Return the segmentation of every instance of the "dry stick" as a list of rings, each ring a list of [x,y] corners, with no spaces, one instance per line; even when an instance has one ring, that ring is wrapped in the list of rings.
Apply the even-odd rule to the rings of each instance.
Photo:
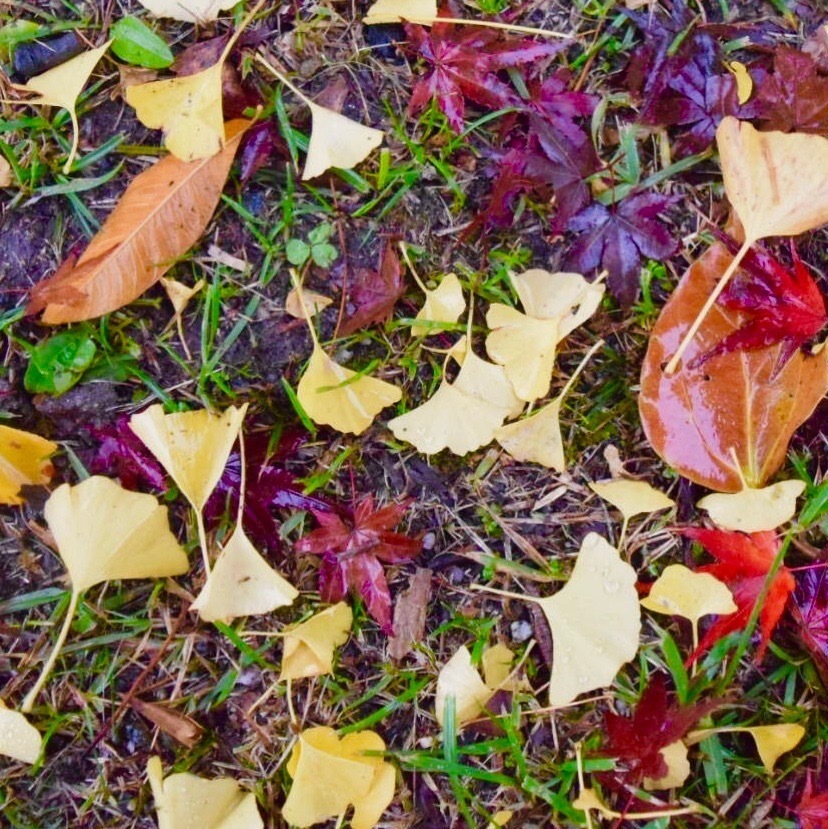
[[[42,668],[35,684],[26,695],[21,706],[21,712],[26,714],[31,712],[37,696],[45,684],[56,662],[57,658],[70,630],[70,626],[76,610],[81,593],[73,589],[62,627],[50,655]]]
[[[684,353],[711,309],[737,269],[745,255],[756,240],[747,237],[736,255],[718,282],[682,340],[673,356],[667,364],[664,370],[665,374],[669,375],[675,372]]]

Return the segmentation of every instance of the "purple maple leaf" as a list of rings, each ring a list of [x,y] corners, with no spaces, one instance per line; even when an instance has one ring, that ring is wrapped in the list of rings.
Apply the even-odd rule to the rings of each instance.
[[[129,416],[120,416],[114,424],[90,430],[93,436],[101,441],[96,453],[90,464],[91,474],[116,476],[124,488],[131,490],[139,490],[147,488],[161,494],[167,490],[166,474],[163,468],[129,426]]]
[[[824,684],[828,687],[828,565],[823,564],[800,570],[795,574],[796,588],[793,594],[791,606],[793,618],[797,625],[799,637],[811,656]]]

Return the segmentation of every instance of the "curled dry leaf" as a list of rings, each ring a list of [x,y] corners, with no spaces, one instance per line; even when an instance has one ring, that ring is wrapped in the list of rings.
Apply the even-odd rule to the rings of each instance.
[[[210,158],[187,163],[172,157],[162,159],[133,180],[114,209],[74,266],[60,270],[34,287],[26,311],[30,315],[44,309],[42,321],[48,324],[61,324],[95,318],[115,310],[133,301],[154,284],[201,236],[217,205],[241,138],[249,122],[234,121],[227,124],[227,143],[220,153]]]
[[[791,520],[796,512],[796,500],[804,492],[806,484],[801,480],[788,480],[758,489],[746,487],[738,493],[723,494],[719,493],[706,496],[697,502],[697,506],[707,511],[710,518],[718,527],[728,530],[737,530],[745,533],[749,533],[773,530]]]
[[[204,732],[204,728],[192,718],[165,704],[145,701],[133,696],[129,701],[129,706],[175,740],[191,749],[197,745]]]
[[[25,501],[20,494],[21,488],[28,485],[45,485],[50,481],[54,470],[47,458],[58,449],[57,444],[32,433],[0,425],[0,504],[21,504]]]
[[[456,274],[450,273],[444,276],[438,286],[434,290],[425,289],[425,300],[423,306],[415,318],[429,325],[412,325],[411,330],[412,336],[425,336],[445,330],[439,323],[455,323],[466,309],[466,303],[460,282]]]
[[[334,649],[347,641],[353,616],[350,608],[345,602],[341,602],[316,614],[306,621],[283,632],[284,642],[280,681],[322,675],[332,672]]]
[[[718,276],[725,270],[733,257],[717,243],[689,268],[666,304],[652,331],[642,369],[639,405],[644,430],[655,451],[680,474],[717,492],[739,492],[745,483],[759,488],[771,477],[784,460],[791,435],[805,421],[828,390],[828,348],[812,356],[796,351],[782,369],[777,370],[781,344],[761,350],[733,352],[714,356],[701,366],[693,367],[694,358],[703,356],[746,322],[744,314],[715,305],[687,349],[683,370],[673,375],[662,370],[712,290]]]
[[[264,825],[257,806],[255,795],[251,792],[244,792],[236,781],[230,778],[205,779],[190,773],[178,773],[163,777],[163,769],[160,757],[151,756],[147,764],[147,774],[155,801],[159,829],[263,829]]]
[[[0,699],[0,754],[21,762],[31,764],[35,763],[42,749],[42,738],[40,732],[32,725],[28,721],[23,714],[7,707],[4,702]]]
[[[675,502],[661,491],[656,489],[646,482],[629,479],[612,479],[607,481],[590,482],[589,487],[602,498],[617,508],[622,514],[626,522],[639,514],[648,514],[675,506]]]
[[[394,634],[389,638],[388,653],[393,660],[400,661],[406,657],[415,643],[423,642],[427,613],[431,597],[431,588],[432,570],[418,567],[410,581],[410,587],[399,596],[395,606],[393,624]]]
[[[379,735],[371,731],[352,732],[340,739],[333,729],[325,727],[308,728],[300,734],[287,765],[287,771],[294,781],[282,811],[283,818],[293,826],[301,828],[342,816],[351,805],[355,808],[349,825],[354,829],[373,829],[394,796],[395,780],[395,768],[381,758],[386,746]]]

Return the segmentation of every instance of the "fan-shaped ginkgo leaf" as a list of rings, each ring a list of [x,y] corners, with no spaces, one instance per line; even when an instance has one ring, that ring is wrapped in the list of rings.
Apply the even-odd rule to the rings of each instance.
[[[247,408],[247,403],[238,408],[230,406],[219,416],[205,409],[165,414],[161,404],[156,404],[131,417],[129,426],[164,467],[195,510],[200,512],[220,479],[233,445],[238,437]]]
[[[184,22],[199,23],[215,20],[221,11],[230,9],[237,4],[237,0],[138,0],[144,7],[157,17],[165,17]]]
[[[69,112],[73,129],[73,139],[69,155],[63,169],[64,175],[69,172],[77,152],[79,137],[79,126],[75,109],[76,102],[96,65],[110,46],[110,40],[100,47],[84,52],[45,72],[29,79],[25,85],[12,84],[13,88],[23,92],[37,93],[37,97],[21,102],[30,105],[44,105],[61,107]]]
[[[312,129],[302,179],[307,180],[317,177],[332,167],[351,169],[368,156],[370,152],[381,144],[384,136],[382,131],[364,125],[330,109],[306,100],[312,114]]]
[[[395,777],[394,767],[381,758],[386,746],[379,735],[371,731],[352,732],[340,739],[333,729],[325,727],[308,728],[300,734],[287,765],[288,774],[294,779],[281,815],[290,825],[302,828],[343,815],[351,804],[355,810],[349,824],[353,829],[372,829],[394,797]]]
[[[306,319],[305,313],[306,309],[312,316],[316,315],[334,302],[331,298],[312,290],[303,288],[301,289],[302,297],[300,298],[295,288],[289,291],[286,297],[284,305],[286,313],[295,318],[300,319]]]
[[[62,559],[69,573],[72,589],[70,601],[63,627],[37,682],[27,695],[21,707],[24,714],[29,712],[53,665],[65,639],[81,593],[95,584],[114,579],[154,578],[181,574],[189,569],[188,559],[169,529],[167,511],[152,495],[128,491],[108,478],[93,476],[74,486],[63,484],[54,491],[46,503],[44,513]]]
[[[32,433],[0,425],[0,504],[21,504],[24,500],[20,494],[21,487],[28,485],[42,485],[49,482],[54,470],[47,458],[57,450],[57,444]]]
[[[749,733],[755,742],[757,750],[765,769],[769,774],[773,772],[775,765],[780,756],[796,747],[807,732],[803,726],[793,723],[779,723],[770,725],[746,727],[742,726],[729,726],[697,730],[687,735],[685,741],[688,745],[692,745],[713,735],[727,733]]]
[[[796,501],[805,489],[805,482],[801,480],[787,480],[762,488],[745,487],[741,492],[727,494],[717,493],[706,496],[697,502],[697,506],[707,511],[711,520],[720,528],[750,533],[773,530],[792,519],[796,511]]]
[[[647,514],[675,506],[675,502],[661,491],[656,489],[646,482],[620,478],[609,480],[589,483],[589,487],[602,498],[617,508],[622,514],[625,520],[629,520],[639,514]]]
[[[387,382],[365,375],[361,375],[337,363],[324,352],[320,346],[315,345],[306,369],[298,385],[297,396],[307,415],[317,424],[330,426],[342,432],[360,434],[370,426],[377,414],[385,407],[401,400],[401,390]]]
[[[642,782],[643,788],[649,791],[661,790],[679,787],[684,783],[691,773],[687,747],[682,740],[677,740],[662,748],[659,752],[668,769],[667,773],[661,777],[657,778],[644,777]]]
[[[438,323],[455,323],[466,309],[466,303],[461,284],[457,276],[453,272],[444,276],[437,288],[431,290],[425,289],[425,300],[423,306],[416,316],[418,320],[432,324],[426,325],[412,325],[411,332],[413,336],[423,336],[439,332],[445,329]]]
[[[557,318],[559,322],[558,338],[562,339],[592,316],[599,306],[606,290],[603,282],[589,282],[579,273],[563,272],[551,273],[541,269],[531,269],[523,273],[511,275],[511,279],[526,314],[536,318],[549,319]]]
[[[23,714],[7,707],[4,702],[0,699],[0,754],[25,763],[32,764],[37,760],[42,748],[42,738],[40,732],[32,725],[28,721]]]
[[[218,557],[201,592],[191,606],[203,620],[208,622],[217,621],[228,622],[235,617],[267,613],[277,608],[292,604],[299,592],[282,576],[268,564],[251,543],[241,526],[238,525]]]
[[[341,602],[316,614],[306,621],[283,632],[284,642],[280,680],[301,678],[326,674],[332,672],[334,650],[347,640],[352,620],[352,611],[346,603]]]
[[[556,346],[560,338],[559,319],[539,319],[528,316],[515,309],[503,304],[492,304],[486,316],[487,325],[494,330],[486,337],[486,349],[490,358],[503,366],[517,396],[522,400],[530,402],[545,396],[549,391],[556,353]]]
[[[651,586],[649,595],[641,600],[641,604],[649,610],[659,613],[682,616],[696,625],[703,616],[712,614],[723,615],[732,613],[738,610],[729,587],[711,574],[694,572],[682,564],[672,564],[667,566],[656,581]]]
[[[205,779],[190,773],[176,773],[164,778],[161,758],[152,755],[147,764],[147,774],[155,801],[159,829],[261,829],[264,825],[257,806],[255,795],[251,792],[244,792],[236,781],[230,778]]]
[[[467,348],[461,360],[462,367],[453,384],[454,388],[473,398],[490,403],[503,410],[505,417],[514,417],[520,414],[524,406],[523,402],[515,395],[513,387],[507,376],[503,367],[486,361]]]
[[[430,21],[437,17],[437,0],[377,0],[374,4],[369,8],[362,22],[368,25],[387,23],[397,23],[403,21],[419,22]]]
[[[495,431],[494,437],[504,450],[517,461],[536,463],[559,472],[565,471],[566,463],[560,424],[560,415],[563,399],[560,395],[528,417],[502,426]]]

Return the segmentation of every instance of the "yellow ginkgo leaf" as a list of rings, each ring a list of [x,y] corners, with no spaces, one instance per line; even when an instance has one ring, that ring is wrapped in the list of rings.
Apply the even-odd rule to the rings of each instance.
[[[690,745],[716,734],[746,732],[752,736],[765,769],[769,774],[773,772],[776,763],[780,756],[794,748],[799,743],[806,733],[805,728],[799,724],[789,723],[780,723],[765,726],[741,727],[722,727],[698,730],[687,735],[684,742]]]
[[[516,395],[503,367],[484,360],[467,348],[461,359],[461,369],[453,384],[454,388],[471,397],[494,405],[503,410],[503,417],[514,417],[520,414],[524,406],[523,402]]]
[[[491,816],[491,818],[487,826],[487,829],[500,829],[508,824],[512,817],[514,812],[510,810],[499,810]]]
[[[511,673],[514,654],[507,646],[502,643],[498,643],[485,649],[481,655],[481,667],[484,681],[488,687],[494,690],[506,687]]]
[[[445,275],[438,286],[434,290],[425,289],[425,300],[423,306],[416,316],[417,321],[432,323],[428,325],[412,325],[411,332],[412,336],[424,336],[445,330],[439,323],[455,323],[466,309],[466,302],[459,279],[455,274],[450,273]]]
[[[354,829],[372,829],[394,797],[395,777],[394,767],[383,760],[381,754],[385,749],[385,744],[379,735],[370,731],[353,732],[340,739],[332,728],[314,727],[301,732],[287,765],[287,771],[294,781],[282,811],[282,817],[292,826],[303,828],[333,818],[341,817],[351,805],[355,808],[349,825]]]
[[[697,506],[707,511],[710,518],[717,526],[727,530],[734,530],[749,533],[773,530],[792,519],[796,511],[796,501],[805,489],[805,482],[801,480],[787,480],[762,488],[746,487],[739,492],[730,494],[716,493],[704,497],[697,502]]]
[[[161,282],[174,309],[174,320],[180,321],[181,316],[192,298],[203,289],[205,283],[204,279],[199,279],[192,287],[188,286],[181,282],[170,278],[161,277],[159,281]]]
[[[201,592],[191,606],[203,620],[208,622],[217,621],[228,622],[235,617],[262,614],[293,603],[298,594],[297,589],[268,564],[251,543],[241,526],[238,525],[219,555]]]
[[[455,721],[458,726],[476,719],[484,709],[487,702],[494,692],[481,678],[478,672],[471,663],[471,654],[465,646],[461,646],[446,664],[439,671],[435,696],[435,715],[438,723],[442,726],[444,722],[446,700],[453,696],[455,703]]]
[[[248,404],[226,409],[222,415],[215,415],[205,409],[165,414],[161,404],[155,404],[130,418],[130,427],[162,465],[196,511],[201,512],[222,474],[231,450],[239,434]]]
[[[23,714],[6,706],[4,702],[0,699],[0,754],[25,763],[32,764],[37,760],[42,748],[42,737],[39,731],[31,725]]]
[[[553,596],[536,600],[550,624],[555,649],[549,688],[550,705],[556,706],[567,705],[583,694],[611,683],[622,665],[634,658],[638,650],[641,624],[635,570],[620,558],[617,550],[598,534],[590,532],[584,539],[571,577],[565,586]]]
[[[306,621],[283,632],[284,642],[280,680],[295,679],[326,674],[332,672],[334,649],[347,641],[353,616],[350,608],[345,602],[341,602],[316,614]]]
[[[0,158],[0,188],[10,187],[13,183],[12,168],[8,161],[4,158]]]
[[[744,104],[750,99],[754,87],[753,78],[744,63],[737,61],[726,62],[725,65],[728,70],[733,75],[736,82],[737,94],[737,98],[739,105]]]
[[[559,472],[565,471],[566,465],[563,443],[560,426],[560,413],[563,399],[560,395],[528,417],[502,426],[495,431],[494,438],[510,456],[518,461],[536,463]]]
[[[302,180],[313,179],[332,167],[351,169],[368,156],[370,152],[381,144],[385,134],[381,131],[364,125],[330,109],[321,106],[305,99],[312,112],[311,134]]]
[[[518,398],[528,403],[545,396],[549,391],[556,353],[556,346],[560,338],[558,319],[539,319],[528,316],[513,308],[502,304],[492,304],[486,316],[487,325],[494,330],[486,337],[486,349],[490,358],[503,366]]]
[[[360,434],[370,426],[377,414],[385,407],[401,400],[401,390],[387,382],[365,375],[361,375],[338,364],[323,351],[321,347],[315,344],[310,360],[297,388],[297,397],[308,416],[317,424],[330,426],[342,432]]]
[[[409,21],[413,22],[430,21],[437,17],[437,0],[378,0],[369,8],[362,22],[368,25]]]
[[[231,9],[239,0],[139,0],[140,4],[156,17],[165,17],[184,22],[199,23],[215,20],[220,11]]]
[[[69,155],[63,169],[64,174],[68,174],[76,156],[79,138],[79,126],[75,109],[76,102],[96,65],[108,49],[111,41],[108,41],[100,47],[84,52],[57,66],[29,79],[25,85],[11,84],[18,91],[36,93],[36,97],[21,102],[30,105],[42,105],[55,106],[66,109],[69,113],[73,129],[73,139]]]
[[[190,773],[176,773],[164,778],[161,758],[152,755],[147,764],[147,774],[155,801],[159,829],[263,829],[264,825],[253,793],[244,791],[235,780],[228,778],[205,779]]]
[[[312,290],[301,288],[302,295],[301,300],[296,289],[292,288],[287,294],[284,305],[286,313],[295,318],[300,319],[306,319],[306,310],[312,316],[314,316],[333,303],[331,298]]]
[[[613,479],[605,481],[590,482],[589,487],[602,498],[617,508],[627,521],[640,514],[647,514],[675,506],[675,502],[662,492],[656,489],[646,482],[629,479]]]
[[[557,318],[559,322],[558,338],[562,339],[592,316],[599,306],[606,290],[603,282],[588,282],[581,274],[564,272],[551,273],[541,269],[531,269],[521,274],[511,274],[511,280],[526,314],[533,317],[545,319]]]
[[[681,786],[689,776],[691,771],[687,747],[682,740],[676,740],[658,751],[666,765],[668,770],[662,777],[656,778],[645,777],[642,782],[644,788],[650,791],[669,789]]]
[[[646,608],[654,612],[681,616],[689,620],[695,625],[704,615],[729,615],[738,609],[733,600],[732,593],[726,585],[711,574],[693,571],[681,564],[671,564],[666,567],[658,578],[651,586],[649,595],[640,602]]]
[[[54,491],[46,503],[44,513],[62,559],[69,573],[72,591],[66,618],[51,655],[44,666],[37,682],[27,695],[20,709],[26,714],[30,711],[68,633],[70,623],[82,592],[95,584],[114,579],[156,578],[184,573],[189,569],[188,559],[169,529],[167,511],[153,496],[126,490],[110,479],[94,475],[74,487],[64,483]]]
[[[20,495],[21,487],[28,485],[43,485],[49,482],[54,470],[47,458],[58,449],[58,445],[35,434],[5,426],[0,424],[0,504],[14,505],[23,503],[24,499]]]

